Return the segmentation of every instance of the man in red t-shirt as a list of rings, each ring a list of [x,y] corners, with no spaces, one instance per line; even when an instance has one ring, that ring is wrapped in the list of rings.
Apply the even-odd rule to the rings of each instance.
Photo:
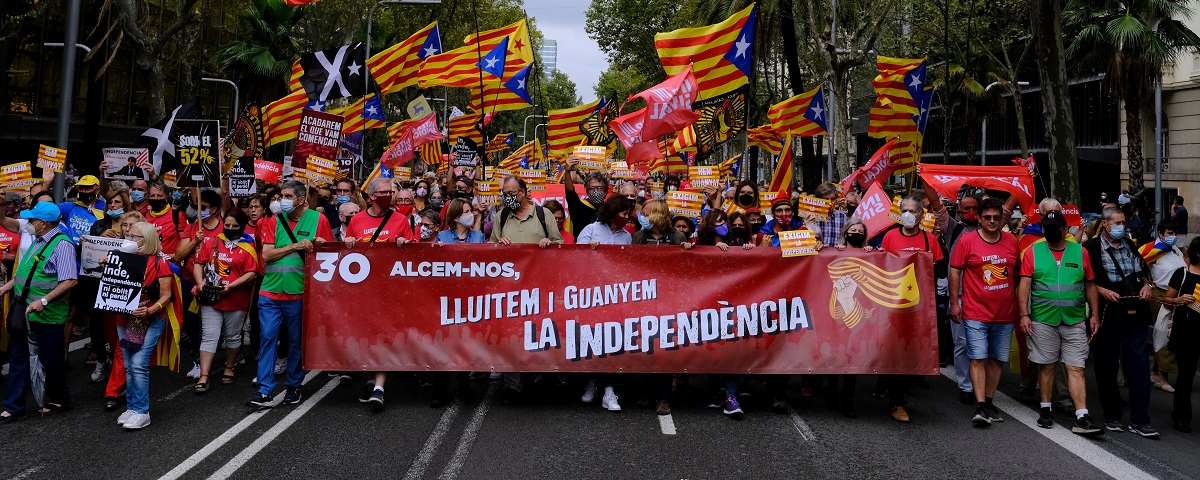
[[[1003,222],[1003,206],[996,198],[987,198],[980,203],[979,229],[961,236],[952,252],[949,275],[949,315],[952,321],[965,324],[967,354],[970,360],[970,374],[976,402],[976,411],[972,421],[977,426],[986,426],[1003,419],[991,402],[999,383],[1003,363],[1007,362],[1016,315],[1015,294],[1015,275],[1018,265],[1017,238],[1001,230]]]
[[[892,229],[884,235],[880,249],[889,252],[914,251],[923,251],[932,253],[934,262],[942,260],[944,256],[936,237],[932,233],[922,230],[919,225],[920,220],[924,218],[924,208],[922,199],[914,196],[909,196],[900,201],[901,228]],[[912,375],[889,375],[883,377],[888,386],[892,419],[906,424],[910,420],[906,409],[906,393],[913,380]],[[930,270],[926,274],[932,276],[934,271]]]
[[[371,203],[367,209],[359,212],[352,217],[347,228],[344,241],[348,247],[354,246],[356,242],[363,241],[387,242],[394,241],[399,245],[420,240],[418,234],[413,228],[409,215],[392,208],[395,188],[388,179],[378,178],[371,181],[367,188]],[[411,213],[412,207],[412,199],[410,194],[406,206]]]

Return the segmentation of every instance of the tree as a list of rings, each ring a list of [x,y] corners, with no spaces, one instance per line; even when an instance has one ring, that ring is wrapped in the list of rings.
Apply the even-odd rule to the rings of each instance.
[[[1078,177],[1079,172],[1077,159],[1075,155],[1075,137],[1070,100],[1070,92],[1066,70],[1066,55],[1063,43],[1062,14],[1064,0],[1039,0],[1033,2],[1031,13],[1031,30],[1034,36],[1034,51],[1038,66],[1044,113],[1043,117],[1049,147],[1052,193],[1061,202],[1079,205],[1080,200]]]
[[[113,21],[107,25],[107,32],[100,43],[105,43],[115,32],[119,32],[109,49],[115,57],[128,36],[129,43],[134,55],[134,65],[146,75],[148,108],[151,119],[159,119],[166,116],[164,74],[163,63],[165,50],[176,36],[192,23],[196,15],[194,8],[198,0],[177,0],[171,22],[162,28],[143,28],[142,16],[151,17],[150,8],[144,8],[143,2],[136,0],[106,0],[101,9],[100,18],[105,18],[104,13],[111,9]],[[98,75],[103,75],[108,64],[107,62]],[[100,49],[93,47],[94,52]]]
[[[609,67],[601,76],[594,90],[597,96],[614,96],[623,101],[629,94],[639,92],[664,80],[666,76],[660,63],[654,43],[655,33],[671,31],[677,27],[679,20],[688,20],[679,16],[681,8],[679,2],[672,0],[593,0],[586,13],[585,30],[609,59]]]
[[[1144,176],[1142,108],[1151,98],[1164,69],[1173,64],[1178,55],[1185,50],[1200,48],[1200,38],[1177,19],[1190,17],[1192,12],[1187,0],[1128,0],[1123,2],[1106,0],[1089,2],[1071,1],[1065,17],[1067,24],[1080,29],[1067,50],[1067,55],[1073,60],[1072,64],[1082,71],[1087,70],[1104,72],[1107,85],[1115,96],[1121,99],[1125,110],[1129,191],[1133,196],[1140,196],[1145,192]]]
[[[535,99],[544,110],[562,109],[577,106],[583,102],[577,94],[576,85],[566,74],[559,70],[555,70],[546,75],[540,86],[539,99]]]
[[[282,87],[287,80],[291,65],[301,53],[302,45],[294,29],[304,16],[305,8],[288,6],[281,0],[252,0],[252,4],[236,13],[243,39],[232,41],[218,48],[215,54],[218,67],[235,74],[248,88],[247,97],[261,101],[265,90],[271,85]],[[278,96],[283,93],[278,87],[270,91]]]

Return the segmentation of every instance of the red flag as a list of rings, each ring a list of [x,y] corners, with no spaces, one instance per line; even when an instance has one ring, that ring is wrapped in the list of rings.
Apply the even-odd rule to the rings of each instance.
[[[1014,164],[1030,169],[1032,172],[1036,167],[1036,162],[1032,154],[1027,158],[1023,159],[1019,157],[1015,158],[1011,160]]]
[[[854,215],[862,219],[867,229],[867,236],[873,236],[881,232],[893,224],[889,214],[891,210],[891,200],[878,183],[873,183],[861,199]]]
[[[647,141],[645,142],[638,142],[626,148],[626,162],[631,165],[636,163],[649,162],[656,159],[661,159],[665,157],[658,147],[657,141]]]
[[[616,135],[624,147],[628,150],[632,148],[635,144],[642,143],[644,138],[642,134],[644,122],[644,116],[646,109],[644,108],[634,112],[622,115],[613,120],[609,124],[610,128]],[[658,149],[656,143],[654,148]]]
[[[1036,208],[1034,201],[1035,189],[1032,176],[1028,168],[1022,166],[1002,167],[923,164],[920,176],[927,184],[943,196],[949,198],[956,198],[962,186],[967,185],[989,189],[1005,191],[1017,196],[1023,211],[1034,212]]]
[[[436,120],[436,115],[429,115],[423,119],[411,121],[406,129],[411,131],[412,141],[412,145],[424,145],[434,141],[441,140],[443,136],[437,127]]]
[[[379,162],[389,169],[395,166],[404,164],[412,160],[414,155],[413,128],[405,128],[400,137],[385,151]]]
[[[647,103],[645,119],[643,125],[643,138],[656,137],[673,133],[683,129],[695,122],[702,115],[690,109],[697,98],[698,88],[690,66],[682,72],[635,96],[645,99]]]
[[[892,175],[898,166],[892,159],[892,151],[897,141],[897,138],[892,138],[879,149],[872,157],[870,161],[856,172],[856,180],[859,186],[864,189],[869,188],[872,183],[876,183],[881,179],[885,179]]]
[[[268,183],[277,184],[279,181],[282,171],[282,165],[262,159],[255,159],[254,161],[255,177]]]

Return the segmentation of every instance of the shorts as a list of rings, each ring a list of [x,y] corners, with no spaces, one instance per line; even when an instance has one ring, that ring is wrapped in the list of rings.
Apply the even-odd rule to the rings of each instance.
[[[1033,320],[1032,325],[1033,333],[1028,339],[1029,355],[1029,361],[1039,364],[1054,364],[1060,362],[1070,366],[1084,368],[1088,353],[1087,321],[1083,321],[1073,325],[1061,324],[1057,326],[1052,326]]]
[[[1002,362],[1008,362],[1011,348],[1011,339],[1014,328],[1014,323],[985,322],[974,320],[964,320],[967,352],[968,358],[972,360],[984,360],[990,358]]]

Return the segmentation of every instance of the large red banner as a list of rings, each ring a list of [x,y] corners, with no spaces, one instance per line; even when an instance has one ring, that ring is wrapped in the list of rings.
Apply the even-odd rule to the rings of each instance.
[[[728,250],[700,247],[689,250],[652,246],[554,246],[544,251],[533,245],[361,245],[351,249],[322,249],[308,259],[304,312],[304,364],[306,369],[378,371],[401,370],[753,373],[937,374],[938,367],[932,263],[929,253],[893,253],[827,250],[815,256],[782,259],[778,249]]]

